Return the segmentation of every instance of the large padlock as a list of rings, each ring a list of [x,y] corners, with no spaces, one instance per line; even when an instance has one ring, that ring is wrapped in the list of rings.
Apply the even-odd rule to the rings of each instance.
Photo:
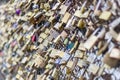
[[[104,35],[106,31],[105,28],[101,27],[100,27],[96,29],[93,33],[87,40],[84,44],[84,47],[89,50],[93,47],[99,38],[103,38]]]

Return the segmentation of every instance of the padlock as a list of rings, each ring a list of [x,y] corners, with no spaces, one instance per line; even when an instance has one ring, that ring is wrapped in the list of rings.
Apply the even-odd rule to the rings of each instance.
[[[67,37],[64,41],[64,45],[67,45],[69,41],[68,42],[68,38]]]
[[[62,21],[63,23],[67,23],[71,16],[71,14],[67,12],[66,12],[63,18],[62,17]]]
[[[58,13],[64,15],[66,12],[68,8],[69,7],[65,5],[61,5],[60,7],[61,11]]]
[[[73,66],[74,62],[72,61],[68,61],[67,65],[66,66],[71,69]]]
[[[68,35],[66,31],[62,31],[62,33],[60,34],[63,39],[65,39]]]
[[[50,32],[51,31],[47,28],[46,27],[45,34],[47,34],[47,36]]]
[[[38,57],[35,59],[35,66],[38,67],[43,68],[44,67],[46,63],[44,58],[40,56],[36,56]]]
[[[111,58],[109,53],[106,53],[103,59],[103,62],[111,68],[114,67],[116,67],[119,61],[119,60],[112,58]]]
[[[107,11],[103,11],[99,17],[101,19],[105,20],[109,20],[112,14],[111,12]]]
[[[50,32],[50,36],[54,38],[55,39],[59,34],[55,29],[51,28]]]
[[[82,6],[80,10],[75,10],[77,11],[73,14],[76,16],[80,18],[82,17],[82,14],[83,16],[84,18],[85,13],[84,16],[83,13],[84,13],[85,9],[85,4],[86,6],[87,1],[85,1]]]
[[[47,36],[45,33],[41,33],[40,36],[43,40],[44,39],[48,37]]]
[[[80,27],[78,28],[83,29],[85,25],[85,23],[81,18],[78,22],[77,27]]]
[[[74,16],[76,16],[80,18],[80,17],[82,14],[80,10],[76,10],[74,14]]]
[[[117,48],[113,48],[110,54],[110,57],[113,58],[120,60],[120,50]]]
[[[67,50],[72,49],[74,45],[74,43],[70,41],[69,42],[67,46],[66,45]]]
[[[43,41],[45,42],[42,43],[43,46],[47,47],[49,43],[49,41],[47,39]]]
[[[57,50],[56,56],[57,56],[61,58],[63,58],[65,54],[65,52]]]
[[[45,3],[44,6],[44,8],[47,12],[50,8],[50,7],[49,3]]]
[[[86,50],[84,46],[84,43],[82,41],[78,47],[78,50],[85,52]]]
[[[99,69],[99,66],[98,66],[94,64],[90,64],[89,68],[88,66],[88,71],[94,73],[92,74],[96,75]]]
[[[96,29],[93,33],[84,44],[84,47],[89,50],[91,49],[99,38],[103,38],[104,35],[106,30],[104,29],[106,28],[100,27]]]
[[[79,50],[76,50],[75,55],[74,57],[81,58],[83,58],[84,54],[85,53]]]

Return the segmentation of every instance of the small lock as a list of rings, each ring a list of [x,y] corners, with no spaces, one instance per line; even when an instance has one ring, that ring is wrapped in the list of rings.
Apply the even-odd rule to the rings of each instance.
[[[45,3],[47,4],[44,4],[44,8],[47,12],[50,8],[50,7],[49,3]]]
[[[63,23],[67,23],[71,16],[71,14],[67,12],[66,12],[63,18],[62,17],[62,21]]]
[[[120,60],[120,52],[119,48],[113,48],[110,54],[110,57],[113,58]]]
[[[79,21],[77,25],[80,29],[84,28],[85,24],[85,23],[82,19],[80,20]]]
[[[68,8],[69,7],[65,5],[61,5],[60,7],[61,11],[58,13],[64,15],[66,12]]]
[[[107,11],[103,11],[99,17],[101,19],[105,20],[109,20],[112,14],[111,12]]]
[[[92,74],[96,75],[99,69],[99,66],[94,64],[90,64],[89,68],[88,66],[88,71],[94,73]]]

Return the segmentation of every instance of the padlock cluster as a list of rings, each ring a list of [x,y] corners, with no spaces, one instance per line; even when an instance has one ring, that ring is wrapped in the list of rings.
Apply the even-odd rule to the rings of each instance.
[[[0,5],[0,63],[0,80],[120,80],[120,0],[10,0],[6,3]]]

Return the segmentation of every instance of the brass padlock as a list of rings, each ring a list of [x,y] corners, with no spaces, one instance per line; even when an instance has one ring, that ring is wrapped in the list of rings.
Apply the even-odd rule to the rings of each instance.
[[[85,25],[85,22],[81,19],[80,19],[77,25],[77,27],[80,27],[78,28],[83,29]]]

